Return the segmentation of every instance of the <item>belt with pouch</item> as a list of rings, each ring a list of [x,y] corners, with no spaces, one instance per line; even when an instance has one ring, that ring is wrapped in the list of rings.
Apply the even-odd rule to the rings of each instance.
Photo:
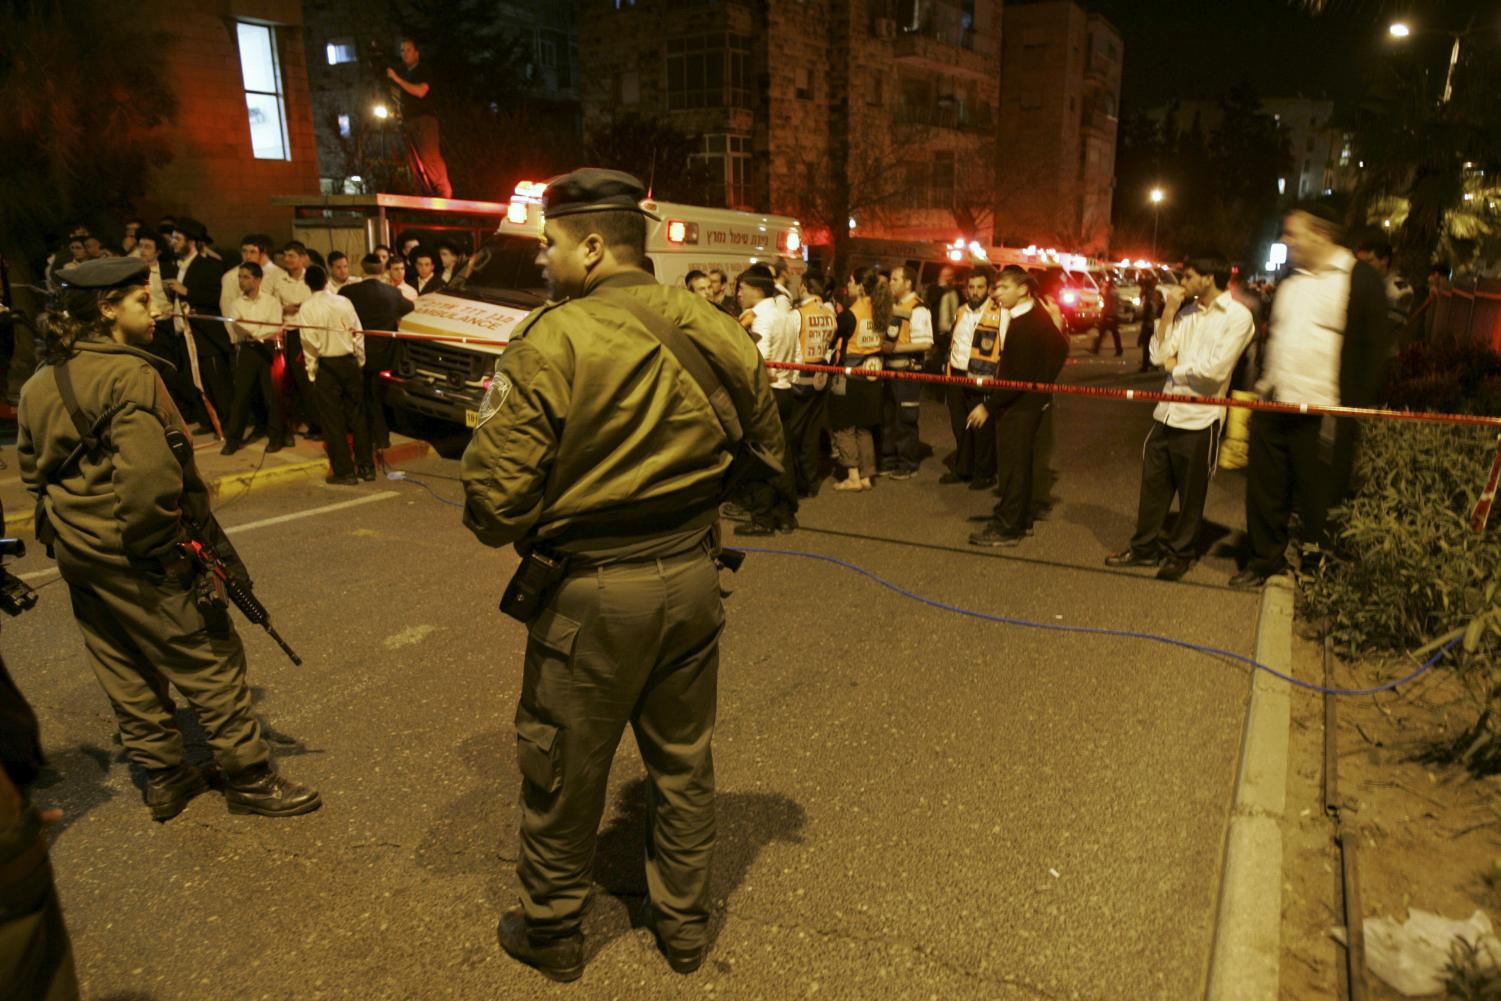
[[[924,353],[907,353],[883,356],[886,370],[903,371],[922,368]]]

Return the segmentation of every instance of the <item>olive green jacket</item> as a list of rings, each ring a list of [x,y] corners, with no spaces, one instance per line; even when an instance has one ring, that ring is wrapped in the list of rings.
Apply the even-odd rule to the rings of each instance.
[[[731,457],[727,438],[706,394],[666,346],[627,310],[589,292],[612,287],[635,297],[679,327],[706,356],[731,393],[754,400],[754,412],[744,423],[746,436],[780,459],[783,453],[783,433],[768,378],[756,348],[730,316],[684,289],[660,285],[644,271],[612,275],[576,299],[542,307],[524,320],[499,362],[461,466],[466,498],[463,522],[486,545],[500,546],[529,537],[567,551],[587,551],[713,522]]]
[[[101,436],[101,448],[83,454],[54,484],[48,481],[81,438],[61,398],[51,365],[44,366],[24,384],[19,401],[17,450],[23,483],[34,494],[46,493],[45,510],[61,544],[76,556],[118,566],[160,571],[179,537],[180,511],[186,511],[202,526],[210,516],[207,489],[192,462],[184,469],[170,451],[164,432],[171,425],[192,439],[154,366],[162,363],[141,349],[93,338],[75,343],[76,353],[67,363],[82,414],[89,425],[116,403],[127,404]]]

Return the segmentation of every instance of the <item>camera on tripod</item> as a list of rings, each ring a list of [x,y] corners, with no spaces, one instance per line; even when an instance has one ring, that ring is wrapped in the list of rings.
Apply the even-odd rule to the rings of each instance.
[[[12,574],[0,563],[0,611],[14,617],[34,607],[37,601],[36,592],[20,579]],[[25,557],[25,545],[22,540],[14,538],[0,538],[0,560],[6,557]]]

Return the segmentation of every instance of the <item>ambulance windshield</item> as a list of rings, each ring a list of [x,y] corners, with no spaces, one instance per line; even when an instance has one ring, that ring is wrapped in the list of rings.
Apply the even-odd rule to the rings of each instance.
[[[469,259],[460,275],[461,280],[450,284],[445,290],[450,294],[496,302],[534,305],[546,300],[547,288],[541,270],[536,263],[539,245],[536,239],[517,235],[497,235],[485,244]]]

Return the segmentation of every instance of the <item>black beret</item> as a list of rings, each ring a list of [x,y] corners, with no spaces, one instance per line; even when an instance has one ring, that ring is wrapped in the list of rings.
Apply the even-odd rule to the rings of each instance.
[[[69,290],[102,291],[117,288],[148,284],[149,276],[149,267],[143,259],[131,257],[113,257],[91,260],[57,272],[57,278],[62,287]]]
[[[545,218],[555,218],[578,213],[616,210],[638,212],[652,219],[659,218],[639,205],[646,197],[646,190],[638,179],[627,173],[601,168],[581,168],[549,181],[543,195],[543,213]]]

